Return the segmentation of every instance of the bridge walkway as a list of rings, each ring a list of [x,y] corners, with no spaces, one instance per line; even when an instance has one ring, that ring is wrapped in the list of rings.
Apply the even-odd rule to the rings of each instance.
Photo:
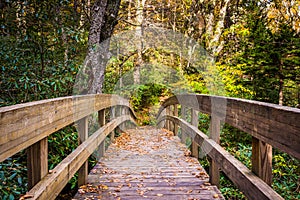
[[[180,142],[180,138],[169,131],[165,129],[159,129],[152,127],[141,127],[136,129],[130,129],[120,135],[110,146],[98,163],[91,171],[88,177],[88,184],[81,186],[74,199],[166,199],[170,200],[187,199],[225,199],[216,186],[212,186],[209,182],[209,177],[196,158],[190,157],[190,151]]]

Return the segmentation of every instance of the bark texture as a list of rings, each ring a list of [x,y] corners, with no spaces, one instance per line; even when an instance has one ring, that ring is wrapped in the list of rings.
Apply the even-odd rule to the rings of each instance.
[[[91,25],[89,33],[89,42],[88,53],[87,57],[85,61],[84,70],[88,78],[87,82],[88,82],[86,91],[90,94],[95,94],[102,93],[102,89],[104,80],[104,75],[107,63],[110,58],[109,49],[110,38],[113,32],[114,27],[117,23],[117,17],[120,5],[120,0],[97,0],[94,4],[92,8]]]

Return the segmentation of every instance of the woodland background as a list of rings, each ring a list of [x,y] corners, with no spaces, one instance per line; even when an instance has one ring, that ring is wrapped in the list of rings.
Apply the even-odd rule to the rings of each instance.
[[[300,2],[295,0],[199,0],[91,0],[0,0],[0,106],[4,106],[50,98],[72,95],[76,77],[81,67],[87,63],[86,58],[93,50],[94,46],[109,38],[113,34],[117,34],[127,30],[136,30],[139,35],[142,28],[153,27],[173,30],[193,39],[215,58],[215,67],[225,89],[224,95],[267,102],[300,108]],[[135,84],[122,94],[129,97],[143,124],[154,124],[153,118],[148,116],[151,106],[159,104],[160,100],[170,95],[174,86],[160,81],[145,84],[141,82],[141,69],[144,63],[153,63],[170,67],[183,76],[191,92],[209,94],[203,72],[197,70],[188,61],[175,54],[159,49],[149,48],[144,50],[142,44],[140,49],[129,54],[110,58],[103,54],[102,76],[97,78],[98,82],[88,84],[87,93],[112,93],[126,72],[133,71]],[[300,199],[299,161],[274,149],[273,166],[273,188],[286,199]],[[26,192],[26,154],[22,152],[0,164],[0,198],[5,199],[15,199]],[[74,126],[70,126],[49,137],[49,164],[50,170],[71,151],[77,146],[77,135]],[[222,131],[222,145],[250,168],[251,137],[226,125]],[[245,198],[223,174],[221,182],[221,191],[227,199],[241,199]],[[201,114],[199,127],[202,131],[207,132],[210,117]],[[61,198],[76,189],[76,176],[67,187]],[[205,159],[200,161],[207,167]]]

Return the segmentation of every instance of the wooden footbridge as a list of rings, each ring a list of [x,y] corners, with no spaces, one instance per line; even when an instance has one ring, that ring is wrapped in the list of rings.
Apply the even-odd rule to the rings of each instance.
[[[158,113],[157,127],[134,127],[136,118],[127,100],[115,95],[108,95],[100,94],[58,98],[0,108],[0,162],[27,148],[28,184],[29,192],[22,198],[31,199],[55,199],[70,179],[78,172],[78,181],[79,189],[74,199],[224,199],[218,188],[220,171],[224,172],[241,191],[245,194],[248,199],[284,199],[271,188],[272,178],[272,147],[276,148],[293,156],[300,160],[300,109],[241,99],[204,95],[191,94],[174,96],[164,101]],[[219,145],[220,137],[220,129],[224,122],[252,135],[252,168],[249,169],[227,152]],[[47,137],[53,133],[75,122],[78,130],[79,146],[51,171],[48,170],[48,152]],[[209,135],[205,134],[198,129],[198,112],[211,115]],[[88,173],[87,159],[96,150],[101,158],[96,166]],[[209,173],[205,172],[198,161],[199,154],[208,155],[210,162]],[[100,128],[93,133],[88,133],[89,121],[90,116],[96,117]],[[192,143],[189,151],[184,144],[188,137]],[[122,134],[115,138],[115,129],[122,129]]]

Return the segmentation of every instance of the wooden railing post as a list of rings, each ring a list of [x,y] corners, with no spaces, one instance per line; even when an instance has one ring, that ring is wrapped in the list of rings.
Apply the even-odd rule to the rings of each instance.
[[[187,108],[185,106],[181,105],[181,118],[186,121],[187,120],[186,113],[187,115],[186,111],[187,113]],[[181,139],[184,144],[186,144],[186,134],[184,130],[182,128],[181,131]]]
[[[194,157],[198,158],[199,154],[199,148],[198,144],[194,141],[194,138],[191,138],[192,143],[191,146],[191,155]],[[191,124],[197,128],[198,130],[198,114],[199,112],[193,109],[192,108]]]
[[[168,130],[170,130],[170,121],[168,120],[166,120],[165,124],[165,128]],[[171,110],[170,106],[167,106],[166,109],[166,114],[169,115],[171,114]]]
[[[47,137],[27,148],[27,163],[28,187],[28,191],[45,176],[48,172],[48,138]]]
[[[254,137],[252,137],[252,172],[254,173],[270,186],[271,186],[272,182],[272,146]]]
[[[213,140],[218,144],[220,144],[220,134],[221,122],[219,118],[217,116],[213,115],[211,117],[210,125],[209,138]],[[210,161],[209,173],[210,179],[210,183],[219,187],[220,174],[220,170],[218,165],[215,161],[211,160]]]
[[[105,125],[105,109],[98,111],[98,122],[100,126],[101,127]],[[101,144],[100,144],[98,149],[99,151],[99,156],[102,157],[104,155],[105,151],[105,138]]]
[[[126,115],[127,110],[126,107],[122,106],[120,108],[120,113],[121,117],[122,115]],[[124,131],[126,126],[126,125],[127,124],[123,123],[119,126],[122,131]]]
[[[110,117],[112,121],[116,116],[116,108],[115,107],[111,107],[111,114]],[[112,143],[114,141],[115,135],[115,130],[113,130],[110,135],[110,142]]]
[[[88,137],[88,117],[84,117],[84,118],[78,121],[78,143],[80,144],[84,142]],[[85,161],[85,162],[80,168],[78,171],[78,186],[80,186],[86,184],[88,179],[88,161]]]
[[[173,115],[177,117],[178,117],[178,104],[175,104],[174,107]],[[177,135],[178,133],[178,125],[174,123],[174,135]]]

